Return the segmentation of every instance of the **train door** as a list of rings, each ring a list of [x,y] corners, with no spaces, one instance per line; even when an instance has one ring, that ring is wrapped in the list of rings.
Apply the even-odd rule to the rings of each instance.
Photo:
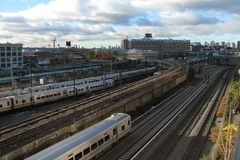
[[[113,138],[114,142],[117,142],[118,140],[118,130],[117,125],[114,129],[113,127]]]
[[[9,103],[11,107],[11,110],[13,110],[15,105],[14,104],[14,98],[10,98],[10,102]]]

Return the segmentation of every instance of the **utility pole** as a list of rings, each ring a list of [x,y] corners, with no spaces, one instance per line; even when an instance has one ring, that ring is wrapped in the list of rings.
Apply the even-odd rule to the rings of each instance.
[[[11,81],[12,89],[14,92],[14,85],[13,72],[13,63],[12,52],[11,54],[11,58],[9,58],[10,60],[11,66],[10,70],[11,68]]]

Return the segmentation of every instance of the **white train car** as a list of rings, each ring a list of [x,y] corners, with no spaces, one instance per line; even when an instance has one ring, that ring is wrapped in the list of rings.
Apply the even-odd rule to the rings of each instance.
[[[12,98],[12,103],[13,109],[22,108],[27,106],[39,104],[52,101],[55,101],[59,99],[65,98],[68,94],[67,89],[71,90],[69,89],[71,88],[59,88],[61,89],[49,90],[40,92],[30,93],[26,94],[18,95]]]
[[[24,89],[15,89],[11,91],[9,90],[10,91],[6,91],[0,92],[0,98],[2,98],[15,95],[22,94],[26,92]]]
[[[131,127],[131,119],[130,115],[123,113],[117,113],[110,115],[112,116],[96,124],[70,137],[39,152],[25,160],[74,160],[85,159],[83,160],[90,159],[96,157],[103,151],[124,136],[130,133]]]
[[[3,91],[5,92],[0,92],[0,98],[2,98],[13,95],[13,91]]]
[[[88,91],[91,92],[92,92],[104,89],[105,88],[113,87],[114,85],[114,80],[107,80],[104,82],[105,81],[101,81],[93,83],[92,82],[89,86],[88,84]]]
[[[2,112],[12,110],[12,98],[8,97],[3,97],[5,98],[0,98],[0,112]],[[13,95],[12,97],[14,97]]]
[[[27,93],[34,92],[39,92],[43,91],[50,90],[50,86],[48,85],[43,85],[39,86],[36,86],[24,89],[25,91],[26,89]]]
[[[47,91],[39,92],[36,93],[32,95],[33,99],[33,103],[35,104],[39,104],[47,102],[54,101],[68,97],[70,97],[74,95],[74,88],[72,87],[63,87],[65,88],[61,88]]]
[[[95,82],[100,81],[104,81],[104,79],[108,80],[107,79],[119,80],[119,73],[113,73],[115,74],[110,74],[103,76],[97,76],[93,78],[95,78]]]

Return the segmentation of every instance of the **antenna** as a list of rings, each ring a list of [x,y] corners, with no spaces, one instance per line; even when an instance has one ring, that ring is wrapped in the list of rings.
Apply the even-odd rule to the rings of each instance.
[[[53,48],[55,48],[56,38],[52,38],[54,39],[50,41],[53,41]]]

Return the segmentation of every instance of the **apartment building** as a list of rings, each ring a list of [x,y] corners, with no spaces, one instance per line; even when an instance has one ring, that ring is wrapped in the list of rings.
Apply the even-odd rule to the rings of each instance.
[[[23,56],[22,52],[23,44],[4,43],[3,43],[0,43],[0,63],[1,69],[8,69],[12,67],[12,68],[16,68],[24,66],[23,65]]]

